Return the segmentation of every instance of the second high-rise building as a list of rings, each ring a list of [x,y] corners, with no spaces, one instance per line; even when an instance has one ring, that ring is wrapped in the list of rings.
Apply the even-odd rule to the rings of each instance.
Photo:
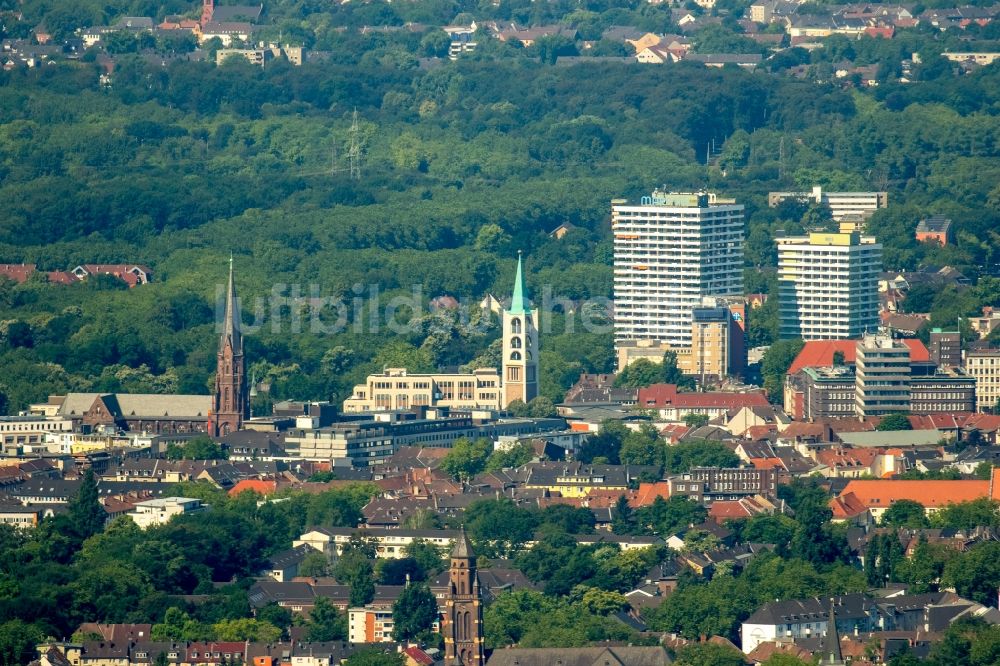
[[[877,332],[879,324],[878,275],[881,270],[881,245],[873,238],[854,233],[813,233],[803,237],[782,237],[777,239],[779,255],[779,285],[780,337],[785,338],[800,338],[807,340],[855,338],[867,332]]]
[[[733,202],[721,202],[708,193],[668,193],[654,190],[651,196],[643,197],[638,205],[615,201],[612,208],[612,224],[614,236],[614,315],[616,344],[644,340],[668,344],[672,347],[690,347],[692,343],[692,311],[701,305],[704,296],[741,296],[743,292],[743,271],[744,207]]]

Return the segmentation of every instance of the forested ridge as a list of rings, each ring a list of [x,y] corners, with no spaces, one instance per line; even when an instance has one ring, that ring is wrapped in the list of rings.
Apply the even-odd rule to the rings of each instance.
[[[12,410],[51,393],[74,389],[206,392],[215,357],[214,308],[231,251],[235,255],[240,293],[251,304],[277,284],[300,285],[301,294],[368,299],[373,283],[384,297],[420,285],[423,300],[449,294],[468,303],[510,291],[516,250],[525,251],[531,291],[577,300],[611,295],[610,199],[639,197],[658,185],[674,189],[706,188],[747,205],[747,291],[769,291],[775,262],[774,231],[799,231],[810,210],[765,207],[768,190],[812,187],[889,189],[891,206],[875,215],[868,228],[884,243],[887,269],[950,264],[975,279],[997,265],[1000,70],[989,66],[972,74],[856,91],[771,74],[684,64],[661,68],[598,62],[554,67],[529,59],[470,59],[423,69],[376,62],[251,65],[177,62],[165,67],[124,55],[105,86],[97,64],[85,62],[0,73],[0,217],[0,261],[62,271],[84,262],[140,262],[154,269],[154,283],[127,291],[105,280],[63,287],[32,281],[0,287],[3,391]],[[271,398],[342,398],[366,371],[392,363],[416,368],[492,362],[497,326],[468,327],[449,314],[426,315],[411,333],[295,333],[265,325],[247,339],[254,378],[271,383]],[[610,334],[563,333],[559,314],[542,342],[543,393],[556,400],[580,372],[613,369]],[[921,216],[942,213],[954,221],[957,243],[943,248],[916,244],[912,232]],[[996,298],[988,280],[975,296],[949,297],[934,306],[935,316],[951,322]],[[362,158],[361,179],[350,178],[347,157],[355,109]],[[751,328],[751,343],[766,344],[773,338],[773,312],[764,311]],[[289,307],[255,317],[249,306],[244,319],[266,324],[289,315]],[[566,221],[576,227],[560,241],[546,233]],[[308,302],[293,303],[308,321]]]

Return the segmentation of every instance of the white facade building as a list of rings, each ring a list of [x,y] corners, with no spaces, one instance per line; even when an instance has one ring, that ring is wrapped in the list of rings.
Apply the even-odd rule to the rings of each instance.
[[[1000,402],[1000,349],[984,349],[966,351],[965,370],[968,375],[974,377],[976,384],[976,403],[977,411],[984,412],[989,409],[994,409]]]
[[[128,514],[141,529],[145,529],[153,525],[160,525],[165,524],[175,516],[201,511],[206,508],[200,499],[177,497],[162,498],[135,503],[135,510]]]
[[[833,219],[837,221],[847,218],[869,218],[877,209],[887,207],[888,201],[888,196],[886,192],[825,192],[820,186],[816,186],[809,192],[770,192],[768,197],[769,207],[777,207],[783,200],[792,199],[818,205],[826,204],[830,208]]]
[[[846,339],[877,331],[879,324],[878,276],[881,269],[881,246],[873,237],[863,237],[856,233],[812,233],[805,237],[778,238],[780,333],[781,338],[801,338],[805,340]]]
[[[654,191],[651,196],[643,197],[639,205],[613,201],[615,338],[616,342],[646,340],[668,343],[673,347],[690,347],[692,343],[692,310],[700,305],[704,296],[741,296],[743,292],[744,207],[731,202],[721,203],[710,193],[669,193]]]
[[[301,535],[298,539],[293,541],[293,548],[303,545],[307,545],[331,558],[338,557],[347,543],[353,538],[361,538],[375,543],[378,558],[399,559],[407,556],[407,548],[418,540],[440,548],[443,557],[449,552],[458,533],[450,530],[408,529],[371,529],[335,528],[317,528]]]

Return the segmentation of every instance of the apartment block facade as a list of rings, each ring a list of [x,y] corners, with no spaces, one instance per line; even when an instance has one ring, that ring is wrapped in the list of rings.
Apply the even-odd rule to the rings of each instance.
[[[455,409],[500,409],[502,398],[500,376],[495,368],[482,368],[466,374],[412,374],[402,368],[390,368],[381,373],[368,376],[366,382],[355,386],[351,397],[344,401],[343,409],[344,413],[355,413],[411,409],[415,407],[445,407]]]
[[[1000,349],[984,349],[966,351],[965,368],[967,374],[975,379],[977,409],[981,412],[995,409],[1000,401]]]
[[[758,495],[768,498],[776,498],[778,469],[696,467],[683,474],[669,478],[670,497],[677,495],[687,497],[693,501],[708,505],[717,500],[737,500],[744,497]]]
[[[671,193],[654,191],[651,196],[642,197],[638,205],[620,201],[613,201],[615,333],[616,344],[634,344],[638,341],[651,341],[655,344],[667,344],[674,349],[692,347],[692,311],[701,306],[705,296],[742,296],[743,286],[744,207],[731,202],[721,203],[714,195],[705,193]]]
[[[778,237],[780,336],[785,339],[796,338],[811,340],[852,338],[879,329],[878,275],[881,268],[881,245],[872,238],[853,233],[811,233],[805,237]]]

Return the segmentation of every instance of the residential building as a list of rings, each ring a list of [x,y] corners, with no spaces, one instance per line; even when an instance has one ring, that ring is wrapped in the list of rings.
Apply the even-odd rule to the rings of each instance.
[[[348,609],[348,640],[352,643],[374,643],[391,642],[394,624],[393,617],[393,609],[391,604],[368,604],[363,607],[355,607]]]
[[[780,337],[785,338],[800,338],[807,340],[849,338],[876,331],[879,325],[878,275],[881,268],[881,246],[871,237],[863,237],[856,233],[812,233],[804,237],[781,237],[777,239],[779,258],[779,287]]]
[[[824,192],[821,186],[814,186],[811,192],[769,192],[768,197],[768,203],[770,207],[775,207],[787,199],[791,199],[818,205],[825,205],[829,207],[834,221],[839,221],[845,216],[860,215],[867,218],[878,209],[887,207],[888,201],[888,192]]]
[[[72,431],[72,423],[70,419],[57,417],[49,418],[30,416],[0,416],[0,443],[5,451],[12,450],[25,446],[42,446],[48,433],[64,433]]]
[[[414,407],[442,407],[454,409],[477,409],[498,410],[502,408],[502,389],[500,376],[495,368],[479,368],[470,373],[435,373],[421,374],[409,373],[405,368],[387,368],[381,373],[368,376],[365,384],[356,385],[350,398],[344,401],[343,412],[348,413],[375,412],[410,409]]]
[[[891,479],[869,480],[850,480],[836,499],[852,504],[856,504],[865,507],[877,523],[894,502],[908,500],[921,504],[929,516],[947,505],[991,497],[991,491],[995,496],[997,489],[991,486],[996,479],[991,480],[899,480]]]
[[[666,420],[679,421],[689,414],[703,414],[712,418],[726,414],[731,410],[747,407],[767,407],[769,403],[764,391],[736,392],[679,392],[675,384],[655,384],[639,389],[637,407],[641,409],[654,409],[659,411],[660,416]]]
[[[995,308],[992,306],[983,306],[981,315],[967,318],[972,329],[979,334],[981,339],[987,338],[996,330],[1000,327],[1000,308]]]
[[[702,385],[732,376],[741,376],[745,372],[747,361],[746,332],[746,303],[743,297],[704,297],[700,306],[691,310],[691,346],[681,347],[648,339],[622,341],[616,344],[618,368],[624,368],[636,360],[643,358],[656,363],[661,363],[666,352],[671,351],[675,354],[678,369],[684,374],[697,378]]]
[[[129,264],[81,264],[69,272],[78,280],[84,280],[90,276],[103,275],[109,275],[124,281],[131,287],[149,283],[152,279],[153,273],[149,268],[143,265]]]
[[[444,26],[442,29],[449,35],[450,39],[448,54],[449,59],[453,60],[457,60],[462,53],[466,53],[474,51],[478,45],[476,39],[477,24],[473,21],[469,26]]]
[[[920,220],[917,226],[915,234],[916,240],[922,242],[926,242],[930,241],[935,242],[943,246],[948,244],[950,236],[951,220],[941,215],[936,215]]]
[[[831,598],[818,598],[778,601],[764,605],[742,624],[742,650],[748,654],[763,643],[786,645],[793,643],[811,647],[817,663],[843,666],[853,654],[855,663],[865,660],[858,656],[871,644],[872,632],[885,637],[891,634],[900,638],[906,637],[905,633],[932,636],[941,636],[951,624],[964,617],[982,617],[988,622],[996,622],[995,616],[985,616],[993,609],[950,592],[915,594],[890,593],[886,589],[886,596],[874,594],[868,595],[855,593]]]
[[[498,648],[491,653],[487,666],[560,666],[564,664],[595,665],[620,665],[667,666],[674,661],[664,646],[599,646],[598,647],[556,648]]]
[[[741,374],[742,369],[735,373],[738,364],[734,362],[731,312],[725,307],[700,307],[692,309],[692,344],[690,348],[691,366],[689,374],[698,377],[702,386],[709,380],[721,380],[728,375]]]
[[[198,41],[200,45],[212,39],[217,38],[221,41],[223,47],[228,48],[239,42],[243,43],[248,42],[253,31],[253,27],[250,23],[244,22],[222,22],[210,21],[203,25]]]
[[[618,199],[612,204],[612,228],[614,235],[614,287],[615,309],[614,321],[616,345],[629,341],[648,340],[668,344],[675,348],[692,346],[692,311],[701,305],[704,296],[742,296],[744,207],[731,202],[722,203],[711,193],[674,193],[654,191],[651,196],[642,197],[638,206]]]
[[[519,252],[512,298],[510,304],[502,313],[502,347],[503,407],[509,407],[513,401],[529,402],[538,395],[538,363],[539,359],[538,310],[531,308],[523,274],[522,258]]]
[[[866,335],[857,344],[855,371],[855,412],[859,417],[876,416],[899,412],[908,413],[911,409],[909,348],[904,344],[890,337],[877,335]]]
[[[945,59],[953,62],[962,63],[971,63],[982,66],[986,66],[991,64],[1000,58],[1000,52],[946,52],[941,54]]]
[[[271,556],[268,561],[267,573],[270,577],[279,582],[289,581],[298,575],[299,567],[308,555],[314,552],[313,548],[305,544],[299,544],[290,549]]]
[[[974,378],[976,386],[976,402],[978,411],[984,412],[995,409],[1000,403],[1000,348],[996,349],[967,350],[965,360],[965,370],[968,375]]]
[[[243,59],[251,64],[263,67],[265,63],[273,59],[274,53],[269,49],[255,49],[223,48],[216,51],[216,65],[221,67],[229,58],[239,59]]]
[[[242,429],[244,421],[250,419],[249,394],[246,375],[246,366],[241,328],[240,311],[234,282],[233,260],[231,256],[230,261],[226,306],[217,355],[217,369],[211,411],[209,418],[209,433],[216,437],[224,436]]]
[[[24,529],[36,527],[41,519],[44,517],[52,515],[52,512],[42,507],[32,506],[26,506],[17,501],[12,500],[0,502],[0,524],[9,525],[16,528]]]
[[[625,465],[589,465],[578,462],[542,462],[528,464],[519,470],[518,479],[526,490],[545,490],[550,494],[565,497],[584,497],[596,490],[623,492],[627,491],[631,484],[645,474],[656,474],[657,470],[651,466]]]
[[[948,368],[962,367],[962,346],[961,335],[959,331],[946,331],[939,328],[935,328],[930,331],[928,345],[931,361],[938,366]]]
[[[331,558],[340,555],[344,546],[353,538],[362,538],[375,543],[378,558],[399,559],[405,557],[407,548],[415,542],[422,541],[441,549],[442,557],[450,550],[458,536],[458,532],[450,530],[412,529],[395,528],[391,529],[317,528],[304,533],[293,543],[293,547],[307,545]]]
[[[163,525],[175,516],[192,513],[206,509],[201,500],[197,499],[180,497],[165,497],[136,503],[134,511],[128,514],[141,529],[145,529],[153,525]]]
[[[669,479],[670,489],[670,496],[684,496],[707,506],[718,500],[737,500],[747,497],[762,496],[768,499],[776,499],[778,469],[700,467],[696,467],[682,474]]]

